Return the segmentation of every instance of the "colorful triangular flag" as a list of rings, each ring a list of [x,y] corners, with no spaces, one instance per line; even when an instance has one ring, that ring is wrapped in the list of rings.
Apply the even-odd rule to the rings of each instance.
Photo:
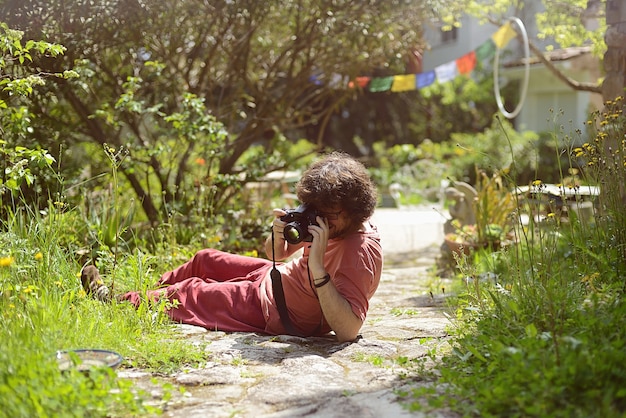
[[[390,90],[394,77],[390,76],[388,77],[376,77],[372,78],[369,84],[368,88],[370,92],[381,92]]]
[[[348,88],[356,88],[354,87],[364,88],[367,86],[371,79],[371,77],[367,76],[358,76],[354,81],[350,81],[348,86],[350,87]]]
[[[404,75],[395,75],[393,81],[391,88],[391,92],[398,92],[414,90],[416,89],[416,79],[415,74],[408,74]]]
[[[452,61],[445,64],[443,64],[435,68],[436,77],[438,82],[442,83],[447,82],[453,80],[457,76],[458,72],[456,61]]]
[[[344,76],[340,74],[336,73],[332,73],[329,80],[328,81],[328,86],[334,88],[338,88],[345,87],[347,84]]]
[[[496,46],[501,49],[505,47],[516,35],[516,33],[512,26],[510,22],[508,22],[502,26],[491,36]]]
[[[423,88],[429,86],[435,82],[436,76],[435,72],[436,71],[433,70],[423,73],[416,74],[416,86],[418,89]]]
[[[468,74],[472,72],[476,66],[476,52],[472,51],[455,60],[459,74]]]
[[[488,38],[484,43],[480,45],[475,49],[476,55],[477,60],[481,62],[490,60],[495,56],[496,46],[492,38]]]

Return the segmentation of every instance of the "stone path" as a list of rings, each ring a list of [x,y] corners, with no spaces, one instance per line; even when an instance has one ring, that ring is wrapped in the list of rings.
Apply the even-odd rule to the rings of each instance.
[[[425,358],[432,348],[447,343],[449,338],[446,329],[450,324],[443,301],[448,283],[429,272],[439,251],[435,242],[428,246],[402,253],[397,250],[386,255],[386,264],[378,291],[371,301],[367,319],[356,342],[340,344],[330,338],[302,338],[287,336],[275,337],[255,334],[215,332],[192,326],[176,326],[180,338],[187,338],[193,343],[206,345],[207,363],[202,368],[181,371],[170,376],[159,376],[155,385],[154,376],[139,370],[128,369],[119,371],[119,376],[131,379],[136,385],[152,394],[154,404],[164,407],[164,417],[351,417],[412,417],[425,415],[409,412],[403,403],[402,392],[429,383],[420,379],[418,369],[410,366],[412,359]],[[159,384],[170,383],[176,388],[168,400]],[[429,417],[456,417],[451,413],[443,410],[436,413],[428,412]],[[185,392],[177,391],[182,386]]]

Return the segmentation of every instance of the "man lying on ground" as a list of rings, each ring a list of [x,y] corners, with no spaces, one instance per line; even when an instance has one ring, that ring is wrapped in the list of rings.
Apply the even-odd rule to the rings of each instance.
[[[297,196],[302,205],[295,210],[274,209],[272,231],[265,243],[267,259],[243,256],[210,249],[199,250],[186,264],[162,275],[155,290],[148,291],[148,301],[165,297],[175,302],[167,312],[174,321],[205,327],[210,330],[256,332],[275,335],[288,334],[303,336],[319,336],[333,331],[340,342],[351,341],[356,338],[367,314],[369,303],[379,284],[383,260],[379,234],[370,220],[377,203],[376,189],[365,167],[347,154],[334,152],[313,163],[304,173],[296,187]],[[82,270],[81,279],[86,291],[100,300],[111,300],[110,290],[103,284],[96,266],[88,265]],[[139,292],[133,291],[117,297],[138,307],[143,297]],[[302,254],[284,263],[301,248]]]

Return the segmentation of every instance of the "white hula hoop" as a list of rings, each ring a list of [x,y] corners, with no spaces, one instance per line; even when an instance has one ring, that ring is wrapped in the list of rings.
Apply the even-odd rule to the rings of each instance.
[[[525,58],[525,73],[520,100],[516,108],[512,112],[508,112],[504,107],[500,93],[500,88],[498,75],[500,48],[496,49],[494,61],[494,91],[497,104],[500,111],[506,118],[511,119],[517,116],[521,110],[525,101],[529,82],[530,60],[529,42],[527,33],[523,23],[518,17],[510,17],[508,20],[517,24],[523,39]]]

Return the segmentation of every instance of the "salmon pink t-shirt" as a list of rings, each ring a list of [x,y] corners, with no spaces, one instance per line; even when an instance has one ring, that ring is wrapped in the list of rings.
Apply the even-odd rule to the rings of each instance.
[[[366,232],[360,231],[341,239],[332,239],[328,241],[324,262],[326,272],[330,274],[332,282],[338,291],[349,303],[354,314],[364,322],[369,306],[369,301],[378,287],[381,275],[383,257],[379,234],[374,226],[370,225]],[[322,335],[332,331],[323,316],[314,285],[308,270],[308,261],[311,243],[305,243],[303,256],[276,266],[281,273],[285,299],[290,318],[295,327],[304,335]],[[266,321],[266,332],[273,334],[285,333],[273,296],[271,276],[267,273],[260,286],[261,304]]]

